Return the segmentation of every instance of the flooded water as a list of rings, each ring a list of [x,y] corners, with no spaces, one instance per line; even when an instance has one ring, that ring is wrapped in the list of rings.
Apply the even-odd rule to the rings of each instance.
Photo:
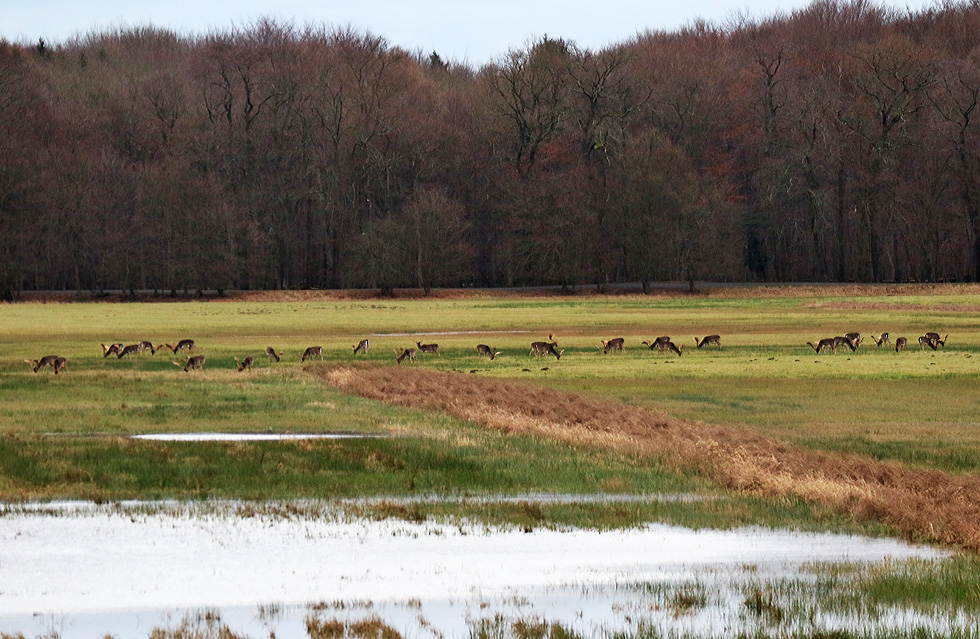
[[[390,437],[390,435],[382,434],[336,433],[235,433],[202,432],[198,433],[166,433],[133,435],[130,439],[172,442],[245,442],[268,441],[286,441],[316,439],[346,439],[369,438]]]
[[[692,530],[658,524],[613,531],[491,528],[478,524],[360,520],[325,504],[322,517],[300,517],[286,507],[244,511],[240,503],[100,505],[69,503],[0,509],[0,631],[35,636],[54,632],[63,637],[146,637],[152,629],[219,622],[246,636],[307,637],[307,623],[376,620],[407,637],[460,637],[473,635],[475,628],[511,623],[509,619],[545,619],[586,636],[634,629],[642,622],[672,631],[712,633],[739,626],[745,581],[805,578],[805,567],[815,562],[880,562],[890,559],[942,557],[939,551],[892,541],[831,534],[806,534],[750,528],[731,531]],[[666,594],[695,580],[718,594],[690,614],[678,615]]]

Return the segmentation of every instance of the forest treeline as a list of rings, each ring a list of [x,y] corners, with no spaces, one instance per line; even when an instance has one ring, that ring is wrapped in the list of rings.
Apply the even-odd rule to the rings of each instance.
[[[0,42],[0,297],[11,299],[24,290],[198,290],[366,287],[388,292],[398,287],[560,285],[676,280],[823,281],[920,281],[980,279],[980,2],[946,2],[922,11],[893,11],[865,1],[821,0],[793,13],[716,25],[701,22],[674,32],[646,32],[597,52],[560,39],[541,37],[478,68],[395,47],[381,37],[347,28],[302,27],[265,20],[231,32],[189,36],[150,27],[97,32],[58,44]]]

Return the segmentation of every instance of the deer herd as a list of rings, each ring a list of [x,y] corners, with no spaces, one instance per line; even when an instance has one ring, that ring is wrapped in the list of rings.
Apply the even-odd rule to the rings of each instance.
[[[118,359],[129,356],[141,356],[148,352],[152,355],[162,350],[175,355],[185,350],[193,352],[196,348],[194,339],[183,339],[174,344],[166,343],[155,346],[147,341],[126,345],[122,343],[101,344],[104,359],[114,354]],[[839,347],[855,352],[864,341],[860,333],[851,332],[844,335],[820,339],[816,343],[806,342],[817,354],[827,350],[836,353]],[[429,354],[440,355],[439,345],[435,343],[424,344],[416,341],[416,346],[403,349],[395,349],[396,363],[400,364],[404,360],[414,362],[419,354]],[[531,342],[528,357],[554,356],[559,361],[566,349],[559,349],[554,334],[549,334],[548,341]],[[50,366],[56,375],[67,370],[67,358],[55,355],[48,355],[35,360],[25,360],[36,374],[40,369]],[[682,356],[684,346],[675,344],[669,336],[660,336],[651,341],[647,340],[640,343],[650,349],[663,353],[667,352]],[[945,346],[948,335],[942,336],[934,332],[928,332],[917,339],[921,350],[928,348],[934,351]],[[204,370],[206,355],[190,355],[186,358],[171,362],[185,371]],[[625,338],[620,337],[601,341],[601,346],[595,347],[604,355],[613,352],[625,353]],[[721,347],[721,335],[714,334],[701,338],[693,337],[697,349],[707,346]],[[485,344],[477,344],[477,355],[493,360],[503,353]],[[323,360],[323,347],[312,346],[305,349],[301,355],[301,362],[315,358]],[[241,360],[234,358],[238,373],[250,370],[255,361],[253,356],[246,356]],[[887,331],[878,336],[870,335],[872,342],[879,348],[886,344],[891,345],[891,337]],[[364,339],[352,346],[354,356],[360,353],[366,354],[370,347],[369,339]],[[266,356],[279,363],[284,354],[271,347],[266,347]],[[908,343],[907,337],[896,337],[894,347],[896,352],[902,351]]]

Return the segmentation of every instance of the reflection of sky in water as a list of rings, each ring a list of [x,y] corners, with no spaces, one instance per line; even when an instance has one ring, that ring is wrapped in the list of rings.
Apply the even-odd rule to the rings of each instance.
[[[32,635],[56,630],[64,636],[145,636],[155,626],[176,626],[188,609],[215,608],[233,631],[250,635],[305,636],[304,621],[310,603],[327,602],[319,617],[358,620],[377,615],[405,636],[430,636],[419,618],[448,637],[469,635],[473,623],[496,616],[546,619],[588,636],[603,628],[630,630],[639,618],[679,631],[731,627],[744,613],[740,583],[803,578],[799,568],[807,562],[875,562],[890,557],[940,557],[939,552],[898,542],[828,534],[806,534],[756,529],[701,531],[658,525],[618,531],[488,529],[481,525],[348,520],[340,513],[315,519],[272,515],[263,510],[250,517],[235,516],[241,504],[195,505],[181,504],[148,509],[136,505],[52,507],[64,517],[29,509],[9,508],[0,519],[0,630]],[[709,587],[707,606],[675,619],[669,595],[634,584],[661,584],[678,588],[693,579]],[[258,606],[279,605],[282,612],[264,620],[257,618]],[[372,602],[370,606],[330,607],[336,601]]]
[[[295,440],[318,439],[343,439],[385,437],[387,435],[348,433],[230,433],[202,432],[200,433],[169,433],[134,435],[130,438],[140,440],[178,442],[209,442],[213,441],[222,442],[286,441]]]

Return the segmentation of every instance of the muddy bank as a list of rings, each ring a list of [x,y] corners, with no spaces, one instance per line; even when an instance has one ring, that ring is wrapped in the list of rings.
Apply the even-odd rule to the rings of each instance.
[[[361,396],[403,406],[441,411],[503,431],[543,435],[578,445],[601,446],[646,457],[680,469],[695,469],[731,489],[773,496],[792,495],[840,508],[858,518],[883,521],[911,539],[954,545],[974,551],[980,550],[980,478],[954,477],[938,471],[914,470],[897,463],[812,451],[760,436],[727,428],[676,419],[662,413],[594,400],[569,392],[454,373],[392,367],[322,367],[312,369],[333,386]]]

